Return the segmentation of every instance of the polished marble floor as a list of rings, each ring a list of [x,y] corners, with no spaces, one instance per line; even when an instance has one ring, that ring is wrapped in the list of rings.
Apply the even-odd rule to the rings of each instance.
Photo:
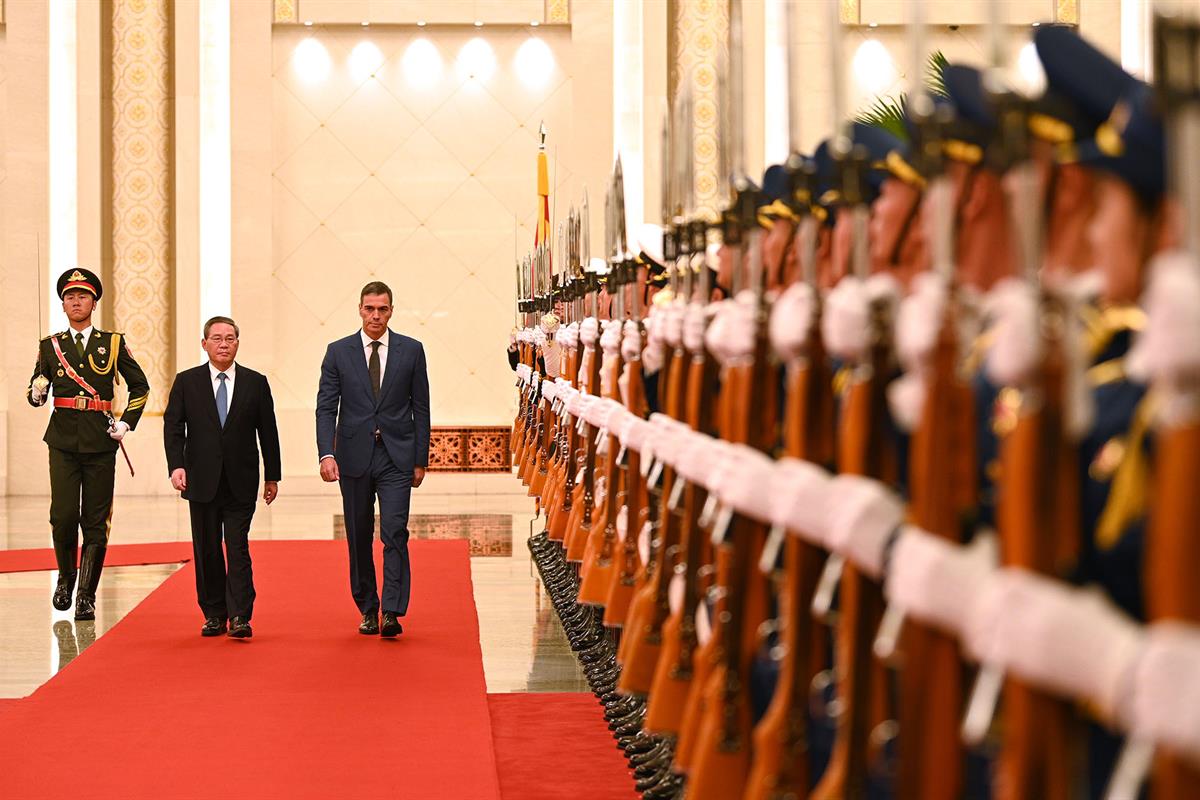
[[[471,567],[488,692],[585,691],[586,685],[551,606],[536,577],[525,542],[533,519],[533,501],[525,496],[514,477],[512,492],[491,494],[441,494],[413,492],[412,515],[421,517],[412,534],[421,538],[460,538],[472,541]],[[96,623],[75,623],[68,612],[55,612],[49,604],[54,572],[0,573],[0,699],[27,696],[117,622],[177,568],[177,564],[107,568],[101,583]],[[292,497],[283,493],[271,507],[258,505],[251,540],[336,538],[341,505],[337,492]],[[116,504],[111,542],[115,544],[190,540],[186,503],[170,497],[122,497]],[[0,549],[50,547],[46,497],[0,497]],[[196,631],[180,631],[180,636],[198,636],[199,612]]]

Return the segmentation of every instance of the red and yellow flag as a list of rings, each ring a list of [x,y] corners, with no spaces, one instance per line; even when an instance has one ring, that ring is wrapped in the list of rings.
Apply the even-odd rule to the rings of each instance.
[[[537,156],[538,219],[535,229],[535,238],[534,245],[535,249],[548,241],[550,234],[550,215],[548,167],[545,144],[546,130],[543,123],[540,130],[541,139]],[[531,286],[536,286],[534,280],[535,276],[531,274]]]

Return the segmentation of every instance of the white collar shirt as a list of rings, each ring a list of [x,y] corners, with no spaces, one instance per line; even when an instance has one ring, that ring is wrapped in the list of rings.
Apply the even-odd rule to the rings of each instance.
[[[227,376],[225,381],[227,388],[227,400],[232,401],[236,378],[236,362],[223,372]],[[215,398],[221,382],[218,376],[221,372],[209,361],[208,366],[213,393]]]
[[[379,338],[380,346],[378,349],[380,364],[380,378],[381,384],[386,371],[386,367],[388,356],[388,342],[390,338],[390,328]],[[365,331],[360,329],[360,337],[364,351],[365,357],[369,367],[372,350],[371,344],[375,341],[368,336]]]

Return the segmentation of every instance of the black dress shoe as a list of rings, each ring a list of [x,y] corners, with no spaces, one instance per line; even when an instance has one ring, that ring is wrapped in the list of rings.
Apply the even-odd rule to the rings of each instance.
[[[359,633],[365,635],[377,635],[379,632],[379,623],[377,613],[368,613],[363,615],[362,619],[358,628]]]
[[[77,594],[74,617],[75,620],[95,620],[95,599],[94,595],[85,595],[82,590]]]
[[[384,611],[382,617],[382,624],[380,630],[381,637],[392,638],[402,633],[403,629],[401,623],[399,622],[395,613]]]
[[[66,574],[59,572],[55,590],[53,594],[52,601],[53,606],[56,610],[65,611],[71,608],[72,598],[72,593],[74,586],[76,577],[76,573],[73,572]]]
[[[204,637],[213,637],[223,635],[226,631],[226,621],[219,617],[208,617],[201,629],[201,635]]]
[[[232,638],[241,639],[251,638],[253,634],[250,624],[245,618],[239,617],[235,617],[230,622],[229,627],[228,636]]]

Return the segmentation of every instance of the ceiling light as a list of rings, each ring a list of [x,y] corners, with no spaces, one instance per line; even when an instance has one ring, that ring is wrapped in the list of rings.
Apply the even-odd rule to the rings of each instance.
[[[313,26],[313,22],[310,20],[306,20],[303,24],[307,27],[309,27]]]
[[[360,24],[364,27],[368,27],[370,24],[370,22],[368,21],[364,21]]]
[[[878,23],[872,22],[873,23],[869,23],[869,28],[873,29],[878,27]]]
[[[477,20],[473,23],[475,27],[483,27],[484,22]]]
[[[424,27],[426,26],[426,22],[424,20],[420,20],[416,23],[418,27]]]
[[[530,22],[530,26],[533,27],[537,27],[540,25],[540,21],[534,20]]]

